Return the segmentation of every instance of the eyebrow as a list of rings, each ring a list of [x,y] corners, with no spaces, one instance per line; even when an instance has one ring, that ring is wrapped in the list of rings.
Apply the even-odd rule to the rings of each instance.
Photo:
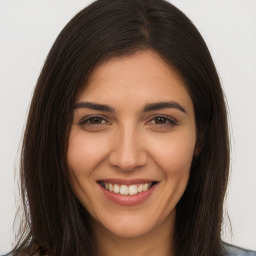
[[[143,112],[147,112],[152,111],[163,109],[172,108],[174,108],[181,111],[181,112],[186,113],[185,109],[179,104],[178,103],[173,101],[168,101],[170,102],[160,102],[148,104],[147,103],[143,110]]]
[[[115,112],[115,109],[107,105],[95,103],[89,102],[79,102],[74,105],[74,109],[81,108],[87,108],[91,109],[96,110],[107,112]]]
[[[144,108],[143,107],[142,112],[147,112],[159,110],[163,109],[172,108],[176,109],[184,113],[186,113],[185,109],[179,104],[178,103],[173,101],[168,101],[170,102],[161,102],[146,104]],[[91,102],[79,102],[74,105],[74,110],[80,108],[85,108],[102,111],[105,112],[111,112],[111,113],[115,112],[115,109],[112,107],[108,105],[95,103]]]

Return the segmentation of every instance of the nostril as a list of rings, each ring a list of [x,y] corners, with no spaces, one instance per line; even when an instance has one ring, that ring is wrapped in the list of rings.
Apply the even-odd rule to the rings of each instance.
[[[109,157],[109,161],[112,166],[115,166],[119,168],[124,171],[131,171],[138,167],[141,167],[146,165],[148,160],[148,157],[146,152],[142,150],[137,151],[139,150],[134,151],[122,149],[122,150],[113,151],[110,155]]]

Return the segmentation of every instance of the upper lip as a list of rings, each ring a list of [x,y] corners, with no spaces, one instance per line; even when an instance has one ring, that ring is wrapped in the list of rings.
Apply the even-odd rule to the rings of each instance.
[[[145,179],[137,178],[139,179],[125,179],[109,178],[111,179],[106,179],[98,180],[98,182],[104,182],[114,184],[122,184],[126,185],[135,184],[143,184],[152,182],[156,182],[155,180]]]

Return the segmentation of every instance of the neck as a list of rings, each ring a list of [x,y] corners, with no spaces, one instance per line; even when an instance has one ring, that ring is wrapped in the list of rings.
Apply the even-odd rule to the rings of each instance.
[[[97,245],[97,255],[112,256],[126,256],[130,255],[137,256],[174,256],[173,243],[173,235],[175,218],[175,214],[172,214],[156,227],[149,232],[140,236],[128,238],[121,237],[117,236],[99,224],[95,226],[95,230]]]

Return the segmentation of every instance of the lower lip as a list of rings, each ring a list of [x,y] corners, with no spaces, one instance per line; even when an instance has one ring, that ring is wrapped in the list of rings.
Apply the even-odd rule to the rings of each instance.
[[[98,184],[99,186],[102,190],[107,199],[117,204],[125,206],[135,206],[141,204],[147,200],[151,195],[153,193],[157,186],[157,184],[156,184],[146,191],[139,193],[135,195],[128,196],[119,194],[117,193],[111,192],[105,189],[99,184]]]

